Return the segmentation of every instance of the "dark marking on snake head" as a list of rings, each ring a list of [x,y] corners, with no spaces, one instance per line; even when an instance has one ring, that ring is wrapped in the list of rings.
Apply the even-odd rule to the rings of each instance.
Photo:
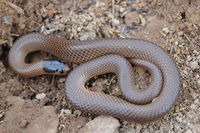
[[[70,67],[63,63],[56,60],[45,60],[43,63],[43,69],[46,73],[51,74],[59,75],[63,75],[67,74],[68,71],[70,71]]]

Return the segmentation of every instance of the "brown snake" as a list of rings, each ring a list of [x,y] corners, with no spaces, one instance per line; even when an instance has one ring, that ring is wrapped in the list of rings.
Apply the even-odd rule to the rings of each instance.
[[[47,36],[37,33],[32,33],[19,38],[9,52],[9,63],[13,70],[25,77],[32,77],[43,74],[61,74],[69,71],[69,67],[57,61],[52,61],[48,60],[30,63],[25,63],[25,57],[31,52],[40,50],[50,53],[66,61],[77,63],[83,63],[70,72],[66,80],[66,95],[69,102],[79,109],[91,113],[98,114],[111,115],[121,119],[139,122],[146,122],[156,120],[168,112],[174,106],[180,90],[180,81],[178,69],[173,61],[167,53],[159,47],[147,41],[130,39],[108,39],[85,41],[71,41],[52,35]],[[102,74],[108,73],[109,72],[113,72],[117,74],[118,80],[118,84],[121,90],[124,99],[108,95],[103,93],[90,91],[85,88],[85,82],[92,77]],[[152,78],[151,83],[147,89],[143,90],[136,88],[134,84],[133,71],[131,64],[139,65],[145,67],[150,71]]]

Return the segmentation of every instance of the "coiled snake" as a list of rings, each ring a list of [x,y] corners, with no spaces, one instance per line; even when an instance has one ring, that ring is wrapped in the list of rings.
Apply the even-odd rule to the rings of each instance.
[[[70,70],[69,66],[57,61],[46,60],[32,63],[26,63],[25,58],[28,53],[39,50],[48,52],[60,58],[65,61],[77,63],[83,63],[69,73],[66,80],[66,95],[69,102],[79,109],[91,113],[98,114],[111,115],[121,119],[139,122],[146,122],[155,120],[161,117],[169,111],[174,105],[179,93],[180,87],[180,81],[178,69],[173,61],[167,53],[159,47],[147,41],[130,39],[108,39],[84,41],[70,41],[56,36],[50,35],[46,36],[38,33],[32,33],[19,38],[9,52],[9,63],[12,69],[24,77],[32,77],[43,74],[64,74]],[[85,82],[92,77],[98,75],[107,73],[109,72],[113,72],[117,74],[118,80],[118,84],[121,90],[123,97],[123,99],[105,94],[103,93],[90,91],[85,88]],[[152,77],[152,81],[149,87],[143,91],[134,86],[133,70],[131,64],[136,64],[147,68],[150,72]]]

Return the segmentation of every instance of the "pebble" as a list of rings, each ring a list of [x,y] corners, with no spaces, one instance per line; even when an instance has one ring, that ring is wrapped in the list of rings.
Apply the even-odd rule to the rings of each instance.
[[[195,104],[191,104],[190,106],[192,110],[195,110],[196,109],[196,105]]]
[[[199,84],[200,84],[200,79],[196,82]]]
[[[184,132],[187,133],[191,133],[193,132],[189,129],[188,129]]]
[[[119,20],[118,20],[114,18],[112,19],[112,23],[115,27],[116,26],[120,24]]]
[[[60,83],[64,83],[66,79],[64,78],[60,78],[59,81]]]
[[[22,31],[26,26],[25,24],[22,24],[20,25],[19,26]]]
[[[120,125],[119,121],[116,119],[112,117],[108,116],[101,116],[97,117],[93,120],[87,123],[84,127],[80,129],[78,133],[119,133],[118,129]]]
[[[2,17],[3,22],[6,24],[12,24],[12,19],[11,19],[7,17]]]
[[[180,110],[178,106],[175,107],[175,112],[178,113],[180,112]]]
[[[141,21],[141,25],[144,26],[146,25],[146,19],[141,15],[139,15],[140,21]]]
[[[136,11],[132,11],[134,12],[130,12],[125,15],[125,22],[127,25],[128,26],[139,25],[140,23],[140,18]]]
[[[79,110],[75,110],[74,113],[75,116],[79,116],[83,113]]]
[[[169,34],[170,32],[169,28],[165,27],[167,28],[163,28],[162,30],[165,34]]]
[[[192,61],[191,63],[190,61],[190,66],[193,70],[198,68],[198,66],[199,66],[197,61]]]
[[[187,57],[187,61],[191,61],[192,59],[192,58],[189,54]]]
[[[120,7],[119,11],[122,13],[126,10],[124,9],[126,8]]]
[[[6,70],[6,69],[3,64],[3,62],[0,62],[0,74],[4,73]]]
[[[72,113],[72,111],[68,109],[61,109],[61,115],[66,114],[67,115],[71,115]]]
[[[182,118],[180,117],[176,117],[177,122],[182,122]]]
[[[180,43],[177,41],[175,41],[175,45],[178,45]]]
[[[94,39],[95,39],[96,35],[95,32],[89,31],[91,32],[85,32],[80,38],[81,41],[85,40]]]
[[[142,125],[140,124],[136,124],[136,132],[139,133],[141,131],[142,127]]]
[[[5,116],[2,114],[0,114],[0,120]]]
[[[182,31],[180,31],[178,32],[177,33],[178,36],[183,36],[184,34],[184,32]]]
[[[19,124],[20,127],[22,128],[26,128],[29,123],[28,120],[24,119],[22,119]]]
[[[36,99],[40,99],[39,100],[44,98],[45,96],[46,98],[46,94],[45,93],[41,93],[36,95]]]

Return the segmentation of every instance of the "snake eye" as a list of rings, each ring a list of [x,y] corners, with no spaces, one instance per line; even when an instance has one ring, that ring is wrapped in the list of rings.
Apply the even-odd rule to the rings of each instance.
[[[43,69],[47,74],[58,75],[65,75],[69,72],[67,71],[70,71],[70,67],[67,65],[63,63],[56,60],[45,60],[43,63]]]

